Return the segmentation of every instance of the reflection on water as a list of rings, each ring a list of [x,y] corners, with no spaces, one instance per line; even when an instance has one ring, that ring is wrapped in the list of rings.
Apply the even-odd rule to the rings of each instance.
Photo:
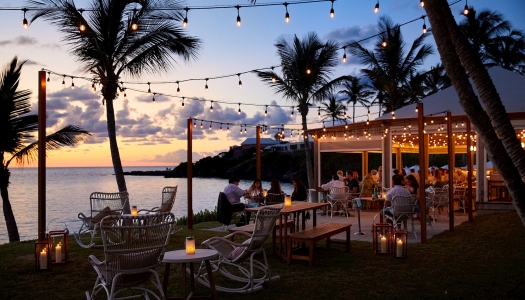
[[[46,175],[46,221],[48,225],[47,230],[64,229],[66,224],[71,233],[79,228],[80,222],[77,217],[79,212],[86,214],[89,210],[89,195],[93,192],[117,192],[118,190],[112,167],[102,168],[47,168]],[[9,189],[9,196],[20,234],[21,240],[36,239],[37,235],[37,217],[38,197],[37,168],[12,168]],[[176,217],[187,216],[187,178],[164,178],[160,176],[126,176],[126,182],[130,198],[130,205],[137,205],[139,209],[159,206],[161,201],[161,192],[163,187],[179,185],[173,212]],[[228,179],[206,178],[193,178],[193,213],[206,209],[213,210],[216,206],[218,194],[228,183]],[[8,242],[7,232],[4,218],[0,218],[0,244]],[[123,171],[165,170],[165,167],[125,167]],[[293,190],[293,184],[282,184],[283,191],[290,195]],[[241,180],[239,187],[246,189],[251,185],[251,180]],[[263,181],[263,188],[269,189],[271,183]],[[3,216],[3,211],[0,207],[0,212]]]

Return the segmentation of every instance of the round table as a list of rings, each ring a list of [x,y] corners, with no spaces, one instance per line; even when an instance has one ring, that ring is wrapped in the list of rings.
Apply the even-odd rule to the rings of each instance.
[[[193,263],[203,261],[205,262],[210,284],[211,295],[207,297],[198,296],[199,299],[216,299],[216,293],[210,261],[210,259],[218,256],[218,252],[216,250],[208,249],[196,249],[195,254],[186,254],[185,250],[166,251],[162,262],[166,263],[165,269],[163,287],[164,292],[166,295],[170,268],[171,264],[182,264],[182,269],[181,273],[183,278],[182,286],[183,290],[183,297],[166,297],[166,299],[191,299],[195,292],[194,268]],[[190,263],[190,279],[191,291],[189,295],[186,295],[186,263]]]

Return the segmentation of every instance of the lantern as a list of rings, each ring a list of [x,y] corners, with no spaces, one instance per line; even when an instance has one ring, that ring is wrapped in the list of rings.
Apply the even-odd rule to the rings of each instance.
[[[285,197],[285,201],[284,206],[287,207],[291,207],[291,202],[292,204],[291,197],[290,195],[286,195]]]
[[[48,232],[48,237],[51,260],[52,263],[59,264],[64,264],[68,262],[69,253],[68,236],[69,232],[66,228],[66,230],[56,230]]]
[[[393,237],[393,228],[391,224],[383,223],[374,223],[372,230],[373,246],[374,252],[378,255],[392,255]]]
[[[136,216],[138,215],[138,211],[137,206],[132,206],[131,214],[132,216]]]
[[[186,254],[195,254],[195,241],[194,237],[186,237],[185,250],[186,248]]]
[[[48,240],[41,240],[43,241],[39,241],[35,242],[35,263],[36,269],[37,271],[46,270],[50,270],[51,268],[51,255],[49,247],[49,243]]]
[[[393,256],[396,258],[407,258],[407,231],[395,231],[394,234],[394,243]]]

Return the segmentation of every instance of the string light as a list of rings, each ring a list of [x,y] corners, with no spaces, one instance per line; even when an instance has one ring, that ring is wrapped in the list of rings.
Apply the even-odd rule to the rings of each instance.
[[[71,88],[74,89],[75,87],[74,82],[73,81],[74,77],[71,77],[72,83],[71,84]]]
[[[182,105],[183,109],[185,105],[184,103],[185,97],[182,97]]]
[[[320,118],[321,117],[320,106],[318,109],[318,118]]]
[[[424,22],[422,29],[423,34],[426,34],[427,32],[427,28],[425,18],[425,16],[421,17],[423,18]]]
[[[290,19],[290,18],[287,8],[288,4],[286,1],[284,4],[286,10],[285,19],[286,23],[289,23]]]
[[[416,103],[415,112],[418,113],[418,106]]]
[[[175,82],[177,83],[177,89],[176,92],[177,90],[177,95],[180,95],[180,92],[179,81]]]
[[[203,122],[201,121],[200,127],[202,130],[203,126]]]
[[[387,45],[387,41],[386,38],[383,38],[382,43],[381,44],[384,49]]]
[[[206,93],[207,92],[209,91],[208,84],[208,78],[204,79],[206,80],[205,89]]]
[[[266,105],[264,114],[265,116],[266,117],[267,117],[267,113],[268,105]]]
[[[347,59],[346,50],[346,46],[343,47],[344,52],[343,59],[342,58],[343,63],[346,63]]]
[[[242,82],[240,78],[241,73],[240,75],[240,73],[237,74],[238,76],[239,81],[238,82],[239,88],[242,88]]]
[[[468,2],[468,0],[466,0],[466,4],[465,4],[463,13],[464,15],[468,15],[469,11]]]
[[[210,122],[209,128],[211,131],[212,127],[212,123],[214,122]]]
[[[138,28],[138,22],[136,12],[136,8],[133,9],[133,13],[132,17],[133,16],[132,20],[131,29],[132,31],[136,31]]]
[[[24,12],[23,27],[23,28],[27,30],[29,25],[28,26],[28,22],[26,18],[26,13],[28,10],[27,8],[23,8],[22,11]]]
[[[50,82],[50,76],[51,72],[48,72],[48,75],[47,82]]]
[[[96,89],[94,81],[92,84],[92,91],[95,92],[96,92]]]
[[[241,103],[238,103],[239,107],[238,111],[238,115],[242,114],[241,113]]]
[[[185,7],[185,18],[183,20],[183,28],[186,28],[188,23],[188,14],[189,8],[187,7]]]
[[[194,127],[196,127],[196,121],[194,119]]]
[[[323,123],[323,131],[326,131],[325,122],[324,120]]]
[[[238,12],[237,21],[237,26],[241,26],[241,20],[240,13],[239,11],[240,7],[238,4],[236,7]]]
[[[291,109],[292,107],[291,114],[292,119],[294,116],[294,108],[292,105]]]
[[[392,114],[392,118],[395,119],[395,112],[393,109]]]
[[[213,112],[213,102],[215,101],[211,100],[210,112]]]
[[[377,13],[379,10],[379,1],[377,1],[377,2],[374,9],[374,13]]]
[[[335,12],[333,6],[334,0],[331,0],[331,4],[330,17],[333,18],[334,18]]]
[[[150,82],[146,83],[148,84],[148,94],[151,94]]]
[[[424,7],[424,0],[420,0],[420,6],[423,7]]]
[[[79,28],[80,32],[84,32],[86,29],[86,27],[83,21],[83,19],[82,15],[84,10],[82,9],[77,10],[80,12],[80,17]]]
[[[156,99],[155,101],[155,97],[156,93],[153,93],[153,94],[152,102],[155,103]]]

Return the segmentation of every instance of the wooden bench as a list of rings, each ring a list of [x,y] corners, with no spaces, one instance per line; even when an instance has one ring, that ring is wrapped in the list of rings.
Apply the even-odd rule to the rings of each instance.
[[[254,233],[253,232],[255,228],[255,223],[251,223],[253,224],[250,224],[238,227],[233,227],[228,229],[228,232],[231,233],[242,231],[250,233]],[[280,228],[281,224],[280,219],[278,218],[275,225],[273,229],[272,242],[272,249],[273,253],[276,253],[276,233],[279,228]],[[291,219],[287,219],[286,222],[286,227],[290,229],[292,233],[294,229],[293,223],[295,222]],[[232,238],[231,236],[232,240],[233,242],[233,236]]]
[[[309,263],[311,267],[313,264],[313,255],[316,242],[326,238],[327,240],[327,248],[330,249],[330,237],[339,233],[346,232],[346,241],[340,242],[331,241],[334,243],[341,243],[346,244],[347,252],[350,252],[350,234],[351,224],[325,223],[288,235],[287,246],[287,263],[290,263],[291,259],[305,260],[310,262]],[[298,242],[302,242],[309,245],[309,255],[292,254],[292,242]]]

